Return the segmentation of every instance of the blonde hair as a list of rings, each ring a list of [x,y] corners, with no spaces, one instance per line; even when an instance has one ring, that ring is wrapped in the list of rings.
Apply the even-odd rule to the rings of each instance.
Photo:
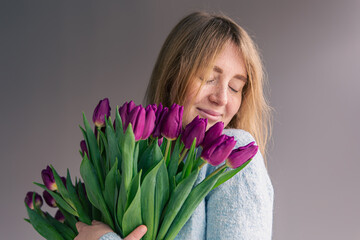
[[[222,49],[226,42],[231,41],[238,47],[243,56],[248,76],[248,80],[243,90],[242,102],[238,112],[229,123],[227,127],[232,128],[243,129],[253,135],[265,159],[265,150],[271,132],[270,109],[263,92],[264,78],[263,65],[257,47],[245,30],[238,25],[231,19],[223,15],[215,15],[204,12],[195,12],[185,17],[173,28],[162,47],[152,73],[145,97],[147,104],[161,103],[166,106],[176,103],[181,105],[184,103],[186,94],[192,82],[200,71],[208,71],[217,55]]]

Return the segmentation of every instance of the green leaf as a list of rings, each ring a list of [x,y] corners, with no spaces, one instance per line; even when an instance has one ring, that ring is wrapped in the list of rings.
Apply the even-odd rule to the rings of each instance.
[[[105,135],[102,131],[98,131],[98,133],[101,139],[102,145],[103,147],[104,145],[105,152],[102,152],[102,156],[101,154],[102,159],[105,159],[104,169],[105,173],[104,175],[108,174],[107,173],[110,169],[110,162],[109,155],[108,144],[107,139]]]
[[[219,178],[223,170],[215,174],[211,177],[205,179],[192,190],[175,218],[168,231],[166,235],[165,240],[170,240],[174,239],[184,225],[191,216],[194,211],[200,203],[211,190],[214,185]]]
[[[78,213],[74,210],[72,206],[71,206],[63,199],[61,195],[55,192],[48,190],[45,185],[44,185],[37,183],[34,182],[34,184],[42,188],[48,192],[55,200],[58,206],[62,207],[64,210],[71,214],[75,216],[78,216]]]
[[[71,214],[66,211],[60,206],[58,204],[58,207],[62,214],[64,215],[65,219],[65,224],[66,224],[77,234],[78,232],[77,231],[76,224],[78,221],[75,216]]]
[[[141,200],[142,214],[142,218],[144,223],[147,227],[147,233],[144,235],[143,240],[153,239],[153,234],[155,210],[155,187],[157,174],[159,169],[162,164],[164,164],[163,161],[160,161],[145,177],[142,183],[141,188]]]
[[[146,176],[149,171],[163,159],[163,155],[160,148],[157,143],[157,140],[154,140],[151,145],[142,153],[140,158],[139,163],[138,169],[142,169],[143,173],[144,173],[142,177],[143,178]]]
[[[119,193],[116,210],[116,214],[117,220],[120,225],[121,230],[122,228],[122,222],[123,216],[125,212],[127,203],[127,199],[128,195],[124,185],[125,184],[122,176],[121,179],[121,183]]]
[[[199,171],[198,169],[195,169],[189,176],[182,180],[174,190],[171,195],[166,208],[163,213],[164,215],[160,229],[158,234],[157,239],[164,239],[165,236],[169,228],[180,209],[190,193],[197,178]]]
[[[184,168],[182,172],[182,179],[183,179],[189,175],[190,175],[192,169],[196,156],[196,152],[197,152],[195,148],[196,146],[196,138],[194,138],[192,145],[188,152],[186,159]]]
[[[100,210],[103,216],[104,220],[105,223],[109,225],[114,230],[114,226],[113,221],[110,214],[103,196],[102,193],[100,182],[99,183],[98,177],[94,168],[89,160],[85,154],[83,161],[81,163],[80,168],[80,172],[85,184],[87,194],[90,201],[96,208]]]
[[[119,159],[120,157],[120,151],[117,139],[116,138],[115,132],[112,125],[111,121],[107,120],[109,121],[106,121],[106,131],[107,145],[108,143],[107,150],[107,154],[106,154],[108,158],[107,160],[109,163],[110,168],[108,169],[111,169],[115,163],[116,159]]]
[[[127,209],[133,200],[138,190],[138,185],[140,185],[140,181],[142,173],[142,170],[140,170],[140,172],[136,174],[136,175],[133,179],[130,185],[130,186],[127,197],[127,203],[125,209]]]
[[[86,118],[85,114],[83,112],[83,120],[85,128],[86,139],[88,140],[88,150],[90,157],[90,161],[94,166],[96,170],[98,177],[101,189],[105,188],[104,187],[104,173],[102,165],[103,165],[101,161],[100,152],[95,135],[89,123]]]
[[[79,199],[84,209],[87,213],[88,216],[92,217],[92,211],[91,204],[86,195],[85,190],[81,182],[79,181],[77,184],[76,189],[77,187],[77,191],[79,198]]]
[[[123,127],[122,120],[119,113],[119,108],[117,105],[116,113],[115,122],[115,126],[116,138],[118,142],[123,138],[124,132]]]
[[[176,142],[173,150],[171,154],[170,161],[168,167],[168,172],[170,184],[170,192],[174,191],[173,190],[176,186],[175,181],[173,181],[174,178],[177,172],[179,157],[180,159],[180,145],[181,141],[179,137]]]
[[[153,238],[154,239],[155,239],[157,234],[161,215],[165,205],[167,202],[169,198],[169,179],[165,161],[161,161],[160,165],[161,164],[157,174],[155,189],[155,200],[154,217]]]
[[[77,235],[71,228],[64,224],[60,222],[54,218],[48,213],[45,213],[46,218],[66,240],[73,240],[76,236]]]
[[[121,146],[120,145],[122,155],[122,159],[121,172],[124,185],[126,192],[127,192],[131,181],[133,176],[133,159],[135,144],[135,139],[131,123],[129,123],[128,127],[125,133],[124,140]]]
[[[133,176],[136,176],[138,173],[138,168],[139,152],[139,141],[135,143],[135,145],[133,157]]]
[[[116,159],[111,169],[107,175],[106,177],[105,184],[105,188],[103,192],[104,198],[110,212],[111,213],[113,214],[115,211],[115,204],[117,200],[118,199],[113,196],[116,196],[117,198],[117,191],[116,175],[118,170],[117,167],[117,159]]]
[[[54,177],[58,190],[58,191],[65,201],[74,209],[76,209],[72,201],[69,193],[59,175],[56,171],[54,167],[51,165],[49,166],[51,167]]]
[[[238,168],[229,170],[222,173],[220,177],[216,183],[213,187],[212,189],[214,189],[220,185],[227,181],[239,172],[248,164],[249,164],[252,159],[249,160],[239,167]]]
[[[131,201],[124,214],[122,222],[123,233],[125,237],[126,236],[134,230],[138,226],[143,224],[142,220],[141,207],[141,192],[140,183],[141,175],[141,171],[140,171],[133,180],[131,186],[132,184],[131,189],[129,193],[129,202]]]
[[[91,224],[91,220],[88,214],[83,207],[78,197],[77,191],[76,190],[71,181],[71,178],[69,170],[67,168],[67,177],[66,182],[67,190],[71,199],[71,200],[74,205],[77,212],[79,216],[79,220],[87,224]]]
[[[30,222],[36,231],[42,236],[46,239],[57,240],[64,240],[64,239],[61,235],[55,228],[55,227],[50,224],[45,218],[40,215],[34,210],[31,209],[25,204],[28,214],[30,221]]]

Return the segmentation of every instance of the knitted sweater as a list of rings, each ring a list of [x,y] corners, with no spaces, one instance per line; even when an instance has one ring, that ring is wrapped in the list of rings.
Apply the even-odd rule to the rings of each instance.
[[[274,195],[274,191],[262,156],[259,151],[247,166],[232,178],[209,193],[196,209],[191,217],[176,237],[175,240],[218,240],[222,239],[231,240],[271,240],[272,230],[273,203]],[[223,133],[234,137],[237,142],[235,148],[248,144],[255,139],[247,132],[237,129],[225,129]],[[215,169],[212,165],[207,164],[200,170],[196,185],[200,182]],[[113,233],[107,233],[98,240],[121,240],[121,238]]]

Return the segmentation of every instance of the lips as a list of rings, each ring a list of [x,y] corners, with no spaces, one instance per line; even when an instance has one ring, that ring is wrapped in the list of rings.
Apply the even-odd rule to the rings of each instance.
[[[201,117],[206,118],[209,120],[215,121],[219,121],[221,119],[222,115],[221,113],[211,110],[207,109],[197,108],[197,110],[201,116]]]

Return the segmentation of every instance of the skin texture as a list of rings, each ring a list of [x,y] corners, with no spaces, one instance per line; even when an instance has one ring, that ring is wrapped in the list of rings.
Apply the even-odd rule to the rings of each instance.
[[[242,90],[246,83],[247,79],[247,74],[243,57],[236,46],[230,41],[225,44],[223,49],[219,54],[215,60],[213,69],[208,78],[206,79],[201,75],[193,81],[189,91],[186,95],[184,107],[187,113],[183,120],[183,126],[184,126],[191,122],[198,114],[200,118],[208,118],[208,123],[207,128],[209,128],[217,122],[222,121],[226,127],[231,120],[238,111],[240,107],[242,98]],[[204,81],[203,86],[202,81]]]

